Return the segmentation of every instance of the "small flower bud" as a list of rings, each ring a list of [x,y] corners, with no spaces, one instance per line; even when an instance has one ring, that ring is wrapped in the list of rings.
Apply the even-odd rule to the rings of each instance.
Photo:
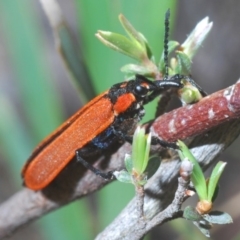
[[[196,207],[196,209],[201,215],[206,214],[210,212],[213,206],[212,202],[206,200],[203,200],[199,201]]]
[[[185,180],[189,180],[192,173],[193,168],[193,164],[189,161],[186,159],[187,160],[183,160],[181,164],[180,171],[180,176]]]

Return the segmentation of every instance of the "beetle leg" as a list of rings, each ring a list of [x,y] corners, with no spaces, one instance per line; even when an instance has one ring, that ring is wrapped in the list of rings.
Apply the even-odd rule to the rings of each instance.
[[[187,76],[183,77],[185,79],[189,82],[195,87],[196,87],[203,97],[207,96],[208,95],[203,89],[203,88],[198,85],[191,77]]]
[[[78,149],[80,150],[76,150],[76,155],[77,161],[78,161],[85,167],[91,171],[95,174],[101,177],[106,180],[110,180],[115,178],[113,174],[113,171],[104,172],[96,168],[84,159],[84,153],[83,149]],[[157,137],[153,136],[151,139],[151,145],[158,145],[158,144],[165,148],[179,149],[176,143],[168,142],[165,141],[160,139]],[[130,143],[132,143],[133,139],[133,136],[127,135],[122,135],[121,132],[115,131],[116,136]],[[89,152],[88,150],[85,152]],[[94,153],[93,153],[94,155],[96,154]]]
[[[112,129],[115,136],[117,136],[117,137],[120,141],[124,141],[125,143],[125,141],[131,144],[132,144],[133,138],[133,136],[131,135],[126,135],[121,132],[123,131],[119,131],[117,130],[113,127]]]
[[[158,144],[165,148],[169,148],[177,150],[178,148],[179,150],[179,148],[177,144],[173,142],[169,142],[162,140],[155,136],[152,136],[151,141],[151,145],[158,145]]]
[[[163,147],[165,148],[178,149],[179,149],[179,148],[176,143],[172,142],[169,142],[162,140],[155,136],[152,136],[151,141],[151,145],[158,145],[158,144]],[[117,137],[131,144],[132,144],[133,140],[133,136],[131,135],[123,135],[121,131],[116,131],[115,129],[114,133]]]
[[[184,86],[182,82],[182,80],[185,80],[192,84],[195,88],[196,87],[203,97],[208,95],[207,94],[190,76],[186,76],[178,74],[175,75],[169,78],[165,78],[162,80],[157,81],[153,82],[157,87],[158,89],[154,91],[154,92],[144,99],[144,104],[146,104],[152,101],[153,100],[164,91],[165,91],[170,88],[175,88],[179,89],[183,87]]]
[[[170,80],[165,79],[163,79],[169,81],[174,80],[179,80],[177,81],[185,80],[189,82],[189,84],[190,82],[192,86],[196,87],[203,97],[207,96],[207,94],[203,89],[203,88],[198,85],[191,77],[191,76],[176,74],[169,79]]]
[[[76,155],[77,161],[78,161],[88,169],[91,171],[95,174],[102,177],[103,179],[108,180],[113,179],[114,177],[113,173],[112,171],[106,172],[104,172],[96,168],[85,160],[84,159],[82,156],[82,154],[81,149],[77,150],[76,151]]]
[[[179,148],[176,143],[172,142],[168,142],[160,139],[158,137],[152,136],[151,141],[151,145],[159,145],[163,147],[163,148],[178,149],[179,149]],[[125,141],[126,141],[132,144],[133,140],[133,136],[126,135],[125,137]]]

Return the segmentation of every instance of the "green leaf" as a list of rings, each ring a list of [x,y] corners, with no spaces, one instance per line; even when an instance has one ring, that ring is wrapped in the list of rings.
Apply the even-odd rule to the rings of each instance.
[[[226,162],[223,162],[221,161],[217,163],[212,172],[207,186],[208,188],[208,200],[211,201],[213,197],[218,184],[219,179],[226,165]]]
[[[184,210],[183,213],[183,217],[188,220],[193,221],[200,221],[202,218],[202,216],[197,212],[195,208],[191,206],[187,206]]]
[[[122,25],[126,32],[129,36],[132,41],[138,45],[139,45],[139,49],[140,48],[143,50],[145,50],[145,42],[146,40],[143,34],[138,33],[138,32],[132,25],[124,16],[125,15],[120,14],[119,17],[119,19]]]
[[[132,151],[133,168],[139,175],[143,173],[142,171],[143,163],[144,165],[144,160],[146,145],[145,130],[142,128],[138,127],[135,131],[133,138]]]
[[[177,65],[175,69],[174,68],[175,74],[179,74],[188,75],[191,73],[191,65],[192,63],[190,59],[184,52],[180,51],[176,51],[177,63]]]
[[[208,214],[204,215],[203,214],[203,218],[209,222],[213,224],[228,224],[233,223],[232,217],[227,213],[219,211],[213,211]]]
[[[214,203],[216,199],[218,196],[220,187],[219,186],[218,184],[215,189],[214,193],[212,197],[212,202]]]
[[[121,71],[126,73],[128,75],[133,75],[131,76],[138,74],[146,76],[150,76],[152,72],[151,69],[147,68],[147,67],[135,64],[128,64],[124,66],[121,69]]]
[[[207,199],[207,188],[205,178],[202,170],[199,164],[191,152],[183,142],[179,140],[178,143],[180,150],[178,151],[179,153],[179,155],[182,161],[186,159],[187,159],[193,163],[193,171],[191,177],[191,179],[197,192],[200,199],[201,200]]]
[[[96,35],[97,38],[108,47],[109,47],[114,50],[126,55],[137,60],[137,61],[141,62],[145,55],[146,55],[141,46],[135,42],[134,42],[130,40],[126,37],[120,34],[106,31],[98,31],[98,32]]]
[[[42,6],[45,12],[54,33],[55,45],[61,56],[67,70],[73,81],[74,85],[80,92],[79,96],[83,103],[86,102],[96,96],[96,92],[95,91],[88,72],[84,63],[82,53],[81,55],[80,48],[78,42],[74,39],[70,29],[67,24],[63,14],[60,7],[56,1],[42,1]]]
[[[125,154],[125,161],[124,159],[125,163],[125,166],[128,172],[131,174],[133,168],[133,164],[132,160],[131,155],[127,154]]]
[[[141,172],[143,173],[145,170],[148,164],[149,158],[150,149],[151,145],[151,134],[150,132],[147,136],[147,140],[146,138],[146,134],[145,137],[144,148],[145,148],[143,161],[142,166]]]
[[[60,54],[65,64],[66,68],[70,74],[71,78],[72,79],[74,84],[80,93],[79,96],[80,97],[82,102],[86,102],[96,96],[96,92],[95,91],[88,72],[87,73],[86,67],[83,62],[83,61],[82,57],[80,53],[80,49],[78,45],[74,40],[69,30],[65,24],[63,26],[63,24],[55,30],[55,41]]]
[[[132,183],[132,175],[128,172],[124,170],[120,170],[122,171],[117,171],[113,172],[114,175],[118,181],[125,183]]]
[[[205,221],[206,222],[202,221],[200,222],[194,221],[193,223],[206,237],[210,237],[210,233],[209,229],[210,230],[212,226],[207,222]]]
[[[155,63],[155,58],[152,52],[152,50],[150,46],[149,45],[148,41],[146,39],[145,41],[145,47],[147,55],[150,60]],[[140,33],[139,33],[139,34],[143,35]]]

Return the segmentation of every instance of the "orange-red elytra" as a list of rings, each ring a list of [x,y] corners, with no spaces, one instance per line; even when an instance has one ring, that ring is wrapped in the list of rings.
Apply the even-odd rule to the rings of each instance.
[[[77,151],[77,160],[82,161],[89,150],[92,154],[96,151],[103,151],[111,146],[115,141],[124,140],[126,136],[130,136],[138,123],[144,115],[144,110],[143,105],[151,101],[160,93],[170,87],[181,88],[182,86],[180,77],[173,77],[168,80],[160,80],[153,82],[140,75],[136,75],[136,79],[113,85],[111,88],[95,98],[77,112],[38,145],[23,168],[22,174],[25,186],[34,190],[39,190],[44,188],[49,185],[64,168],[75,156],[76,149]]]
[[[59,173],[75,155],[75,150],[80,148],[106,128],[106,127],[112,123],[114,117],[112,113],[112,108],[109,99],[102,97],[106,94],[104,93],[95,98],[86,105],[65,122],[55,131],[38,145],[30,157],[23,169],[22,173],[25,185],[34,190],[38,190],[43,188],[49,184]]]

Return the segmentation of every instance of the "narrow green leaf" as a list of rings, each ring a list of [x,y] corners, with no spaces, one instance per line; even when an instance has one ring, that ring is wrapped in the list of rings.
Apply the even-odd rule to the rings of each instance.
[[[223,162],[221,161],[217,163],[212,172],[207,186],[208,190],[208,200],[211,201],[212,201],[212,199],[214,195],[216,188],[218,184],[219,179],[226,165],[226,162]]]
[[[146,138],[146,134],[145,137],[145,143],[144,141],[145,145],[144,147],[145,149],[144,156],[141,172],[143,173],[145,170],[148,164],[149,158],[150,149],[151,145],[151,133],[149,133],[147,137],[147,140]]]
[[[104,44],[112,49],[128,56],[135,59],[140,62],[141,62],[142,58],[146,55],[140,45],[134,42],[133,42],[126,37],[120,34],[106,31],[98,31],[98,32],[96,35],[97,38]]]
[[[145,152],[146,146],[145,130],[142,128],[138,127],[135,132],[134,134],[132,148],[132,153],[133,167],[138,174],[142,174],[142,167],[143,165]]]
[[[150,76],[152,72],[151,69],[147,68],[147,67],[135,64],[128,64],[124,66],[121,69],[121,71],[127,73],[125,74],[130,75],[132,76],[138,74],[146,76]]]
[[[155,58],[152,51],[151,46],[150,48],[149,44],[147,40],[145,40],[145,45],[146,53],[148,57],[148,59],[149,59],[153,62],[155,63]],[[138,34],[142,35],[143,39],[145,37],[140,33]]]
[[[138,32],[132,25],[124,16],[125,15],[120,14],[119,17],[119,19],[121,23],[127,34],[128,34],[132,41],[139,45],[139,47],[143,50],[145,50],[145,36],[144,38],[143,34],[139,34]]]
[[[218,196],[220,187],[219,186],[218,184],[215,189],[215,191],[212,197],[212,200],[211,200],[213,204],[215,201]]]
[[[178,143],[178,144],[180,148],[179,155],[181,159],[182,160],[186,159],[186,158],[193,163],[193,171],[191,177],[191,179],[197,192],[200,199],[201,200],[207,199],[207,188],[205,178],[201,168],[199,164],[191,152],[183,142],[179,140]]]
[[[74,85],[80,91],[79,97],[81,98],[82,102],[86,102],[96,96],[96,93],[93,86],[86,67],[82,58],[82,55],[80,51],[80,47],[73,37],[71,32],[67,24],[60,7],[56,1],[50,0],[48,1],[40,1],[42,4],[44,10],[54,33],[55,44],[61,56],[67,70],[73,81]]]
[[[61,27],[57,28],[57,33],[55,34],[57,47],[62,58],[69,73],[72,78],[74,84],[77,88],[79,92],[79,98],[80,96],[82,102],[86,102],[96,96],[96,93],[92,84],[89,74],[82,58],[78,44],[74,40],[69,30],[66,25],[61,25]]]

